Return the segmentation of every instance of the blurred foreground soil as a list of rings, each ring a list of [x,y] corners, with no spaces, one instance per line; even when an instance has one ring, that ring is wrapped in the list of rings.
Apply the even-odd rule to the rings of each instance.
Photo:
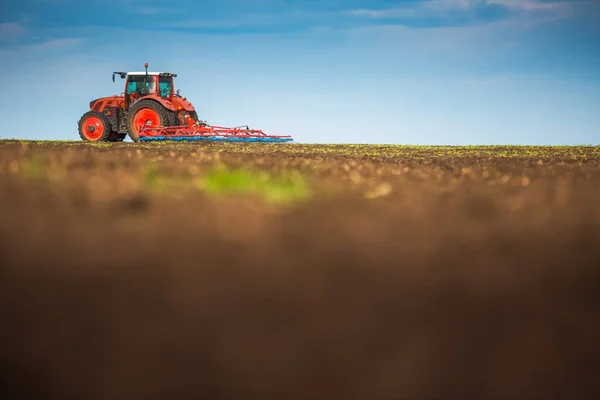
[[[17,398],[100,399],[600,399],[600,147],[496,147],[478,148],[214,144],[124,144],[45,143],[0,141],[0,363],[2,392]],[[260,173],[262,183],[287,174],[303,186],[262,186],[244,195],[244,184],[226,176],[211,182],[203,178],[214,168]],[[261,190],[279,194],[267,202]]]

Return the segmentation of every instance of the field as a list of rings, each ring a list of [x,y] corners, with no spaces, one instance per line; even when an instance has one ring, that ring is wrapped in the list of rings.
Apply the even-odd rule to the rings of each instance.
[[[272,144],[87,144],[79,142],[0,141],[0,295],[3,392],[14,392],[19,398],[96,399],[317,399],[591,399],[600,397],[600,313],[600,147],[446,147]]]

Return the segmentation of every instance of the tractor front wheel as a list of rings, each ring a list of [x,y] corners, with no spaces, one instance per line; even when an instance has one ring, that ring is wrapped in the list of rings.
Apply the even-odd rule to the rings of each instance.
[[[78,123],[80,137],[85,141],[97,142],[106,141],[111,132],[111,128],[108,120],[104,114],[96,111],[87,111],[81,118]]]
[[[140,132],[144,125],[155,126],[161,126],[163,127],[176,125],[176,114],[166,109],[158,103],[152,100],[140,100],[133,106],[131,108],[128,114],[127,123],[128,132],[131,139],[135,142],[139,142]]]

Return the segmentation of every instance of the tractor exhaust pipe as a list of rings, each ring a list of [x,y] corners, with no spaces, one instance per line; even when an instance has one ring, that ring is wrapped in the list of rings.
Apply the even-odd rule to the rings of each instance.
[[[145,75],[146,73],[144,80],[144,94],[148,94],[147,86],[148,76],[148,63],[146,63],[144,64],[145,68]]]

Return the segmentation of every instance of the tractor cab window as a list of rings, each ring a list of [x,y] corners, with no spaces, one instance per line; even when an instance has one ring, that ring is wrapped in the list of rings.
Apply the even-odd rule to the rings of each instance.
[[[163,76],[159,76],[159,95],[162,97],[170,97],[172,93],[173,89],[173,78],[171,77]]]
[[[146,77],[145,75],[128,76],[127,93],[125,94],[129,95],[134,92],[141,96],[148,94],[155,93],[156,90],[154,76],[150,76]]]

